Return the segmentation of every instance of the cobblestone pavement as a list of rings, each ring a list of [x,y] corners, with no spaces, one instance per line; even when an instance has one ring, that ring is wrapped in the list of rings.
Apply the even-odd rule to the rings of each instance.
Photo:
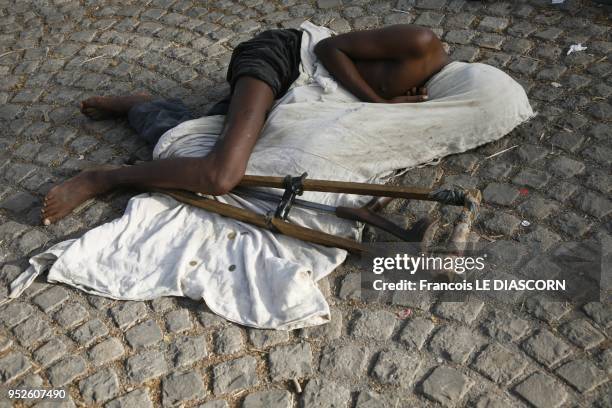
[[[24,270],[29,256],[52,244],[77,235],[120,214],[130,194],[120,193],[105,197],[49,229],[38,225],[41,199],[50,187],[91,162],[102,163],[150,158],[150,149],[136,139],[124,121],[91,122],[78,113],[78,101],[88,96],[148,90],[158,95],[182,97],[199,114],[228,91],[223,78],[232,47],[261,30],[274,27],[296,27],[306,18],[341,32],[398,23],[414,23],[431,27],[448,43],[454,59],[485,62],[503,68],[524,85],[539,116],[500,141],[408,173],[401,182],[428,187],[449,183],[482,188],[486,203],[475,230],[484,240],[508,239],[496,252],[521,263],[526,245],[537,242],[547,247],[557,242],[592,237],[608,240],[612,230],[610,165],[612,161],[610,12],[588,1],[568,1],[552,7],[550,1],[368,0],[193,1],[189,0],[97,1],[0,0],[0,177],[0,256],[4,284]],[[446,405],[489,407],[524,406],[612,406],[611,304],[597,302],[575,305],[539,302],[517,305],[473,299],[464,303],[440,303],[428,298],[417,304],[364,302],[356,297],[356,262],[352,258],[321,284],[334,310],[330,325],[293,332],[251,330],[227,322],[211,314],[202,303],[169,297],[148,302],[122,302],[91,296],[64,286],[36,282],[25,295],[0,309],[0,378],[11,387],[67,387],[71,400],[56,406],[140,407],[177,405],[207,407],[402,407]],[[432,204],[399,202],[393,209],[407,222],[424,213],[450,220],[453,215]],[[569,44],[585,44],[589,49],[566,56]],[[48,407],[47,403],[29,401],[25,406]],[[12,406],[3,394],[0,406]],[[411,306],[412,316],[401,312]]]

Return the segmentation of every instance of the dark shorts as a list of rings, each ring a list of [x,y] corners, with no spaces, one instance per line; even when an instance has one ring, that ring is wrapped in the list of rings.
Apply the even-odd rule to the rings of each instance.
[[[234,50],[230,60],[226,77],[231,89],[230,95],[212,107],[206,115],[226,114],[228,110],[232,92],[238,79],[243,76],[259,79],[269,85],[273,92],[275,99],[282,98],[291,85],[299,76],[300,57],[302,31],[294,29],[274,29],[262,32],[250,40],[240,43]]]
[[[258,79],[269,85],[273,92],[276,99],[282,97],[299,75],[300,55],[302,31],[291,29],[276,29],[264,31],[252,39],[239,44],[234,50],[228,67],[227,78],[232,92],[239,77],[247,76]],[[180,99],[171,99],[167,100],[159,99],[134,106],[128,113],[128,119],[130,124],[143,139],[150,144],[154,145],[165,132],[183,122],[195,118]],[[232,93],[212,107],[205,116],[227,114]]]

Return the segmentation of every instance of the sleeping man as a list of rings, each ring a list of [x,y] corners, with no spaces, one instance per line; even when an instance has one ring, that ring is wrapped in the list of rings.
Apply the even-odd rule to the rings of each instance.
[[[42,214],[45,225],[58,221],[83,201],[120,186],[184,189],[207,194],[207,198],[260,214],[272,214],[277,203],[248,196],[234,188],[245,174],[271,176],[299,175],[307,171],[311,179],[385,183],[400,169],[409,169],[442,157],[463,152],[499,139],[534,115],[523,88],[503,71],[485,64],[449,61],[439,40],[428,29],[403,25],[333,36],[332,31],[305,21],[299,30],[271,30],[237,46],[227,69],[232,96],[214,106],[204,117],[194,118],[180,101],[155,99],[148,95],[90,98],[82,103],[82,112],[94,120],[124,115],[142,138],[155,145],[151,163],[87,171],[50,190]],[[48,270],[47,281],[65,283],[95,295],[125,300],[146,300],[166,296],[181,296],[203,300],[213,312],[245,326],[273,329],[293,329],[321,324],[330,321],[330,308],[317,283],[346,260],[346,250],[309,243],[181,203],[164,194],[146,193],[130,198],[123,216],[93,228],[77,239],[61,242],[30,259],[31,266],[11,284],[10,299],[20,295],[38,275]],[[364,225],[312,209],[293,206],[287,220],[297,225],[360,241]],[[330,206],[361,207],[371,199],[362,195],[307,191],[300,198]]]
[[[232,55],[227,75],[231,88],[231,97],[215,106],[207,115],[226,114],[225,124],[220,138],[210,153],[203,157],[158,160],[136,166],[86,171],[51,190],[45,198],[42,212],[44,225],[49,225],[64,217],[80,204],[95,196],[121,186],[175,188],[215,195],[226,194],[237,185],[245,173],[247,163],[274,102],[283,96],[299,75],[302,30],[290,29],[266,31],[239,45]],[[381,29],[352,32],[324,39],[316,44],[314,53],[335,80],[361,101],[382,104],[417,103],[429,99],[424,84],[450,62],[441,42],[431,30],[413,25],[393,25]],[[92,97],[82,102],[81,111],[94,120],[126,115],[139,135],[154,145],[161,135],[178,124],[194,118],[179,100],[157,100],[145,93],[131,96]]]

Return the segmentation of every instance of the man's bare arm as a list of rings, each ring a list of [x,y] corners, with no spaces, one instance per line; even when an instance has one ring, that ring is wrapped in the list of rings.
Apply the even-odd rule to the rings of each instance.
[[[315,53],[324,66],[340,83],[361,100],[366,102],[385,103],[391,102],[381,97],[363,78],[358,71],[353,60],[390,60],[411,57],[419,58],[431,51],[431,43],[437,41],[435,34],[429,30],[421,27],[409,25],[394,25],[375,30],[357,31],[323,39],[315,47]]]

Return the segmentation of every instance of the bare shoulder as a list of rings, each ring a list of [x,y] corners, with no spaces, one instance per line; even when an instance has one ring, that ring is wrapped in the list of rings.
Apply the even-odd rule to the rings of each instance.
[[[433,50],[442,45],[440,40],[434,31],[426,27],[409,24],[397,24],[384,27],[379,30],[385,31],[386,37],[405,44],[409,44],[410,50],[419,50],[423,52],[428,52]]]
[[[327,50],[338,49],[355,59],[390,59],[419,58],[439,54],[443,49],[441,42],[432,30],[419,26],[407,24],[398,24],[370,30],[354,31],[327,38],[315,46],[315,51],[320,58]]]

